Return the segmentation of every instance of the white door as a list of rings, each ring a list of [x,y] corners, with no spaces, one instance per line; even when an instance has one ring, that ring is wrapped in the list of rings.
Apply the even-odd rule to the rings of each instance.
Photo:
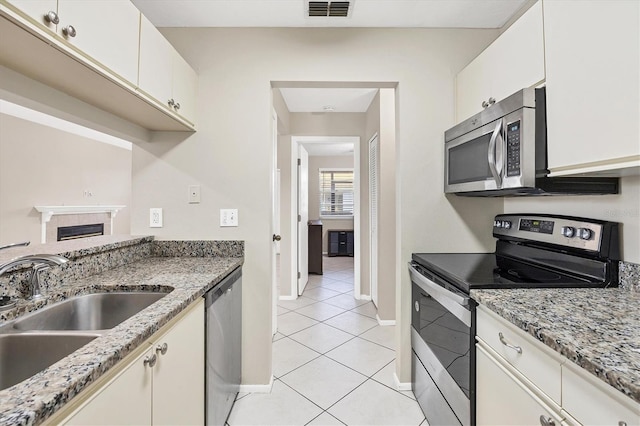
[[[308,151],[301,145],[299,145],[298,178],[298,295],[302,294],[308,281]]]
[[[272,116],[272,152],[273,172],[272,180],[273,184],[272,193],[272,238],[273,244],[271,257],[272,263],[271,267],[272,271],[272,335],[275,335],[277,331],[277,304],[279,296],[278,269],[278,260],[277,255],[279,251],[280,228],[279,224],[280,182],[279,180],[280,172],[277,168],[277,139],[278,135],[277,128],[277,116],[274,110]]]
[[[377,280],[378,270],[378,218],[377,214],[378,210],[378,138],[376,134],[369,142],[369,188],[370,192],[369,196],[370,228],[370,278],[371,288],[370,290],[373,303],[377,306],[378,302]]]

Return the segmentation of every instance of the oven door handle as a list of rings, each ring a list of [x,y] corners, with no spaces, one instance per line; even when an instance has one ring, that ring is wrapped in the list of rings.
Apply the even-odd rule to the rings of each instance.
[[[409,263],[409,270],[412,282],[416,284],[430,296],[446,308],[457,318],[470,328],[471,326],[471,316],[470,297],[465,297],[450,291],[428,279]]]
[[[488,152],[488,161],[490,170],[493,177],[496,183],[496,189],[501,189],[502,185],[502,164],[498,164],[496,160],[497,154],[498,138],[501,138],[502,130],[502,118],[497,123],[489,143]],[[500,153],[501,161],[503,161],[503,148],[501,145],[500,149]],[[500,140],[500,145],[504,144]]]

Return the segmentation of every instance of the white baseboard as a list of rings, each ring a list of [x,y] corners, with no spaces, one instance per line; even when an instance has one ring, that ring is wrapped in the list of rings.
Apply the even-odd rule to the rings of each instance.
[[[274,378],[272,374],[269,384],[257,385],[240,385],[239,392],[246,393],[270,393],[272,389]]]
[[[372,299],[370,295],[365,295],[361,294],[357,299],[362,300],[371,301]]]
[[[398,391],[410,391],[412,390],[412,386],[411,382],[400,382],[396,374],[396,372],[394,372],[393,377],[395,386]]]
[[[281,300],[296,300],[297,298],[297,296],[279,296],[278,299]]]
[[[389,326],[396,325],[396,321],[394,320],[382,320],[376,313],[376,319],[379,325],[382,326]]]

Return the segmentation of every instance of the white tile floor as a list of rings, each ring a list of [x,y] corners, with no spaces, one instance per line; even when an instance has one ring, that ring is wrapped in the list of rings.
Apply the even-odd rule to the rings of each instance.
[[[278,312],[278,333],[274,336],[273,353],[274,384],[271,393],[240,394],[228,419],[228,425],[416,425],[427,424],[411,390],[399,392],[394,389],[394,326],[380,327],[375,319],[376,309],[372,303],[353,298],[353,257],[324,257],[324,275],[311,275],[304,294],[295,301],[280,301]]]

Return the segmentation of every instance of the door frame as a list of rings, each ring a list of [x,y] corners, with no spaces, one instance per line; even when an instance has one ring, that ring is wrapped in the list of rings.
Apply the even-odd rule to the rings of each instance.
[[[369,245],[370,263],[369,267],[370,279],[370,293],[371,299],[377,310],[378,302],[378,251],[379,233],[378,224],[379,202],[379,184],[380,180],[379,167],[379,137],[377,131],[370,139],[367,144],[368,163],[369,169],[368,180],[369,194],[368,198],[369,206]],[[373,198],[371,195],[372,190],[371,179],[372,174],[371,167],[371,145],[375,142],[376,146],[376,195],[375,199],[376,207],[376,219],[375,228],[373,222],[372,211]],[[372,234],[373,229],[375,229],[375,238]]]
[[[360,195],[360,136],[291,136],[291,201],[296,200],[298,192],[297,174],[298,146],[302,144],[333,143],[353,143],[354,147],[353,160],[354,158],[354,198],[356,201],[354,207],[354,296],[357,300],[363,298],[361,294],[361,276],[360,271],[361,255],[360,238],[361,240]],[[297,210],[297,203],[292,202],[290,214],[291,248],[291,271],[290,269],[291,294],[293,299],[297,298],[297,285],[298,281],[297,276],[298,229]]]

